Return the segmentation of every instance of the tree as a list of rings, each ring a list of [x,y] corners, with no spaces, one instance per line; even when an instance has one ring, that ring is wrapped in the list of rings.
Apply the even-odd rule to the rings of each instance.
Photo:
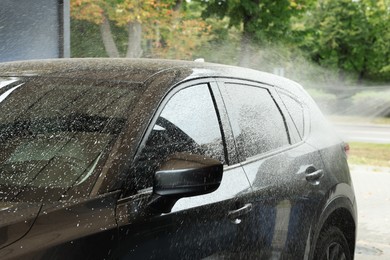
[[[141,44],[142,34],[142,23],[148,23],[152,19],[158,19],[162,14],[159,10],[168,6],[168,4],[162,3],[152,0],[143,1],[125,0],[71,0],[71,14],[75,19],[84,20],[100,25],[102,38],[106,50],[109,57],[119,57],[119,53],[114,40],[110,26],[109,20],[114,20],[118,26],[127,26],[128,34],[128,46],[126,54],[126,57],[140,57],[142,54]]]
[[[120,27],[126,28],[128,37],[127,44],[126,57],[134,58],[142,56],[145,48],[148,51],[147,56],[172,56],[176,58],[190,58],[193,50],[208,40],[210,27],[198,17],[194,17],[184,10],[184,2],[180,0],[147,0],[143,1],[129,0],[71,0],[71,14],[74,19],[87,21],[99,25],[102,38],[108,56],[113,57],[119,57],[120,54],[116,45],[110,25],[110,21]],[[146,43],[144,49],[142,46],[143,41]]]
[[[362,5],[366,18],[368,29],[367,43],[365,46],[367,47],[363,64],[359,72],[359,80],[362,80],[366,78],[373,79],[373,78],[385,80],[390,80],[390,0],[363,0]]]
[[[382,78],[383,79],[390,78],[390,72],[387,67],[390,62],[390,58],[389,54],[390,48],[390,18],[388,1],[384,0],[321,0],[315,8],[308,13],[304,26],[297,26],[298,30],[305,33],[298,34],[304,37],[300,44],[302,48],[310,53],[312,60],[323,66],[339,69],[340,80],[345,80],[345,72],[355,74],[360,82],[366,79]]]
[[[71,0],[70,5],[72,18],[79,20],[83,20],[99,25],[102,38],[105,49],[109,57],[119,57],[119,53],[116,45],[114,41],[109,21],[107,15],[107,9],[109,10],[110,5],[112,2],[101,0]]]
[[[200,0],[204,7],[203,16],[206,17],[216,16],[220,18],[228,17],[230,21],[230,26],[233,26],[242,28],[241,49],[241,64],[245,63],[250,56],[249,48],[252,43],[258,45],[266,42],[281,41],[287,38],[290,28],[290,20],[293,15],[296,15],[304,10],[306,6],[312,2],[311,0],[282,0],[278,1],[270,0],[243,0],[239,1],[233,0]]]

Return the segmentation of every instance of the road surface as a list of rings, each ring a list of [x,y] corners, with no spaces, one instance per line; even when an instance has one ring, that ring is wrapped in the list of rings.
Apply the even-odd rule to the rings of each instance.
[[[377,143],[390,144],[390,125],[363,124],[336,123],[334,125],[336,130],[345,141],[350,142],[358,142]]]
[[[358,212],[358,224],[357,245],[355,257],[356,260],[368,260],[372,259],[379,260],[390,260],[390,191],[389,187],[390,183],[390,168],[351,165],[350,168],[357,200]]]

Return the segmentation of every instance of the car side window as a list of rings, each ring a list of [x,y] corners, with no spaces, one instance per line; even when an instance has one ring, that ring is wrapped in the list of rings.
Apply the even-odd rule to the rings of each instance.
[[[207,84],[202,84],[183,89],[178,92],[166,103],[153,128],[149,135],[136,163],[137,173],[144,176],[138,179],[144,179],[147,183],[137,183],[137,190],[152,186],[152,181],[153,175],[161,163],[165,161],[167,157],[176,153],[187,153],[203,155],[216,159],[225,164],[225,155],[220,126],[213,100],[210,94],[209,88]]]
[[[280,111],[268,90],[260,87],[233,83],[226,83],[220,87],[230,119],[237,146],[241,155],[245,159],[274,150],[281,147],[289,145],[289,139],[284,119]]]
[[[304,135],[304,120],[303,105],[296,99],[289,95],[284,93],[285,92],[279,92],[281,98],[288,111],[289,115],[290,115],[299,134],[302,139]]]

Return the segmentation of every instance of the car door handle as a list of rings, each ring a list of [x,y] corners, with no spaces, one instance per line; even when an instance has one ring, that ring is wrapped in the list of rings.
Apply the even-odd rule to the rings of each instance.
[[[309,181],[316,181],[323,177],[324,174],[322,169],[318,169],[318,170],[313,166],[309,166],[306,170],[306,180]]]
[[[249,213],[252,209],[252,205],[253,204],[249,203],[247,204],[246,204],[242,207],[236,210],[229,211],[228,214],[228,218],[234,222],[232,223],[238,224],[242,221],[239,218],[244,215]]]

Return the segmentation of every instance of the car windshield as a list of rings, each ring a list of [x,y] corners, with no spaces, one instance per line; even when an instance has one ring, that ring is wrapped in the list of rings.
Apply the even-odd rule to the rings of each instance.
[[[95,167],[121,131],[125,123],[129,109],[136,97],[138,90],[129,83],[98,82],[94,81],[68,79],[32,78],[26,79],[16,78],[0,78],[0,197],[2,201],[19,200],[23,191],[28,189],[43,190],[52,197],[56,198],[72,187],[81,184],[93,175]],[[54,197],[51,191],[56,191]]]

